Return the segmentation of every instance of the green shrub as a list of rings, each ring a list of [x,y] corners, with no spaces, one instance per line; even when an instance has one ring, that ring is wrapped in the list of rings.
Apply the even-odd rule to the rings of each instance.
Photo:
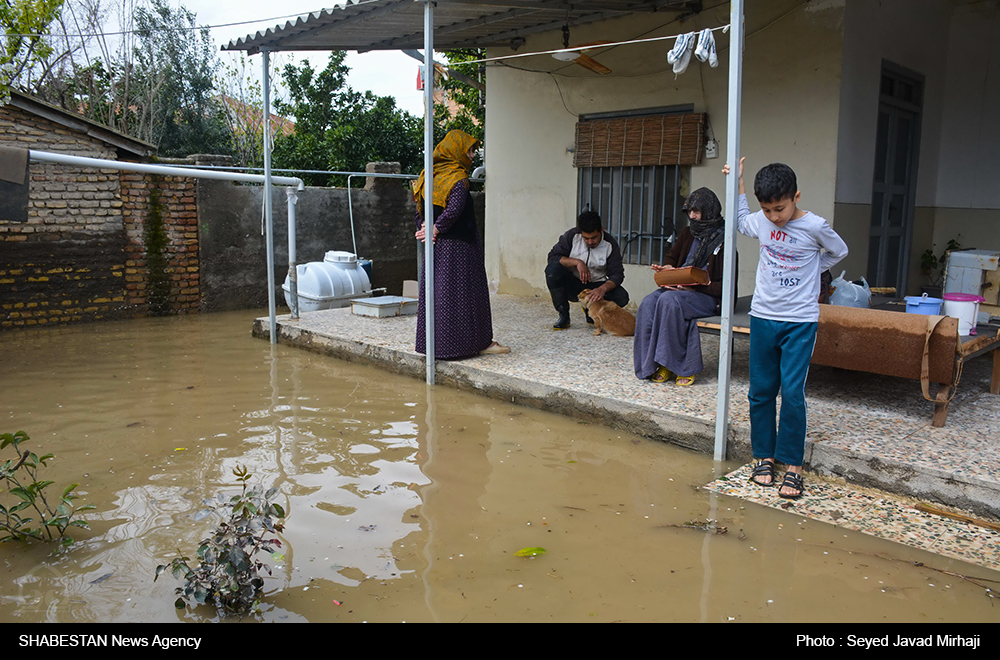
[[[168,564],[157,566],[155,579],[168,568],[176,578],[184,580],[185,585],[176,589],[178,597],[174,605],[179,609],[201,605],[214,605],[220,613],[240,615],[257,610],[263,589],[262,569],[271,574],[271,567],[255,557],[261,552],[272,554],[282,543],[274,536],[284,528],[274,520],[286,517],[283,508],[271,500],[280,492],[275,487],[265,491],[261,485],[247,486],[251,475],[245,467],[238,467],[232,471],[242,486],[242,492],[227,499],[221,493],[205,512],[219,514],[222,520],[211,535],[202,541],[196,553],[200,565],[192,569],[189,557],[179,556]]]
[[[929,283],[933,286],[942,286],[943,271],[948,259],[948,252],[962,248],[960,244],[956,239],[949,239],[944,251],[939,256],[934,253],[933,249],[929,248],[922,253],[921,258],[921,271],[924,276],[928,278]]]
[[[95,509],[93,505],[76,507],[73,502],[79,498],[73,491],[79,484],[72,484],[63,490],[58,500],[47,496],[47,489],[54,481],[39,479],[38,474],[40,467],[47,467],[47,462],[53,458],[53,454],[38,455],[27,450],[22,450],[20,445],[29,440],[29,435],[22,430],[12,434],[6,433],[0,434],[0,452],[11,446],[17,457],[0,462],[0,475],[9,498],[0,507],[0,532],[7,534],[0,539],[6,541],[40,540],[44,541],[59,540],[64,547],[72,544],[75,540],[66,534],[70,527],[89,528],[88,522],[74,518],[79,512]]]

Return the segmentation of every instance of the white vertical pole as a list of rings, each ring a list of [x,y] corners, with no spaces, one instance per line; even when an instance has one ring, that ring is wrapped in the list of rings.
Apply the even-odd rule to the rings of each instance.
[[[274,284],[274,252],[273,229],[273,213],[271,195],[272,189],[271,168],[270,120],[269,50],[262,50],[262,60],[263,72],[262,81],[263,103],[263,116],[264,180],[263,194],[265,215],[267,283],[268,291],[270,343],[277,343],[276,318],[276,306]]]
[[[730,170],[726,180],[726,220],[724,250],[724,274],[720,339],[719,368],[714,460],[725,460],[728,426],[732,342],[732,313],[735,296],[734,286],[736,243],[736,232],[735,227],[738,204],[738,185],[740,150],[741,93],[742,81],[743,39],[743,0],[731,0],[728,111],[727,158]]]
[[[294,320],[299,320],[299,305],[297,289],[296,240],[296,216],[297,192],[294,187],[286,187],[287,211],[288,239],[288,265],[289,297],[290,317]]]
[[[434,149],[433,134],[434,122],[433,105],[434,68],[433,63],[433,1],[424,0],[424,101],[425,111],[424,134],[424,169],[425,175],[423,216],[425,233],[424,248],[425,337],[426,383],[432,386],[435,382],[435,353],[434,276],[433,232],[434,220],[433,187],[433,153]]]

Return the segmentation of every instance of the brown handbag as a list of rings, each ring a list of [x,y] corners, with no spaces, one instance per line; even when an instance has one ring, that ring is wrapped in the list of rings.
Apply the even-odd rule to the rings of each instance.
[[[680,286],[703,285],[709,284],[710,280],[708,273],[705,269],[694,267],[687,267],[664,270],[655,272],[654,277],[655,283],[659,286]]]

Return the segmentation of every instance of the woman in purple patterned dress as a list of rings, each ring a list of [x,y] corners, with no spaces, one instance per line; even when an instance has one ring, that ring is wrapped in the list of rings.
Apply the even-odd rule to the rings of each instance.
[[[483,245],[480,239],[469,187],[468,173],[479,141],[462,131],[452,130],[434,149],[434,219],[432,237],[434,244],[434,259],[435,359],[455,359],[484,354],[508,353],[510,349],[494,341],[488,287],[485,269]],[[426,354],[424,271],[421,267],[416,352]],[[423,171],[413,188],[418,209],[415,219],[417,227],[416,239],[423,242],[426,235],[423,218],[424,204],[424,175]]]

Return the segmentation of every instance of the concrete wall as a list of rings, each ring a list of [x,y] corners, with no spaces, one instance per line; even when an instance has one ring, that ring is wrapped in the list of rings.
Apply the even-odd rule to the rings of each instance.
[[[919,255],[929,247],[939,252],[950,239],[958,237],[962,245],[1000,250],[1000,189],[994,183],[1000,173],[993,157],[1000,147],[1000,130],[994,121],[1000,106],[1000,50],[995,47],[1000,37],[1000,11],[995,2],[970,3],[959,0],[884,0],[877,2],[866,0],[846,3],[836,198],[837,227],[850,241],[852,253],[843,265],[854,278],[866,274],[880,71],[884,59],[925,76],[913,233],[911,243],[908,293],[915,293],[925,281],[919,270]]]
[[[403,280],[416,280],[418,244],[413,237],[415,208],[406,180],[370,177],[364,189],[352,189],[349,205],[347,188],[308,188],[300,193],[296,209],[296,250],[298,263],[321,261],[328,250],[356,251],[359,257],[372,260],[372,287],[385,287],[388,295],[401,295]],[[267,306],[266,243],[262,232],[262,187],[242,186],[206,180],[198,183],[198,207],[203,305],[204,311],[212,311]],[[273,194],[275,262],[274,281],[278,283],[277,298],[279,306],[285,304],[280,287],[288,272],[287,239],[287,199],[284,190],[276,189]],[[478,218],[482,224],[484,197],[483,193],[473,193]],[[398,163],[369,165],[369,171],[399,171]],[[350,206],[353,210],[355,232],[352,238]]]
[[[938,251],[952,238],[958,238],[963,246],[1000,251],[1000,169],[996,157],[1000,150],[1000,124],[996,121],[1000,108],[1000,19],[998,3],[972,3],[956,6],[949,24],[947,74],[943,91],[942,118],[933,223],[932,243]]]
[[[0,216],[0,329],[70,323],[156,314],[174,314],[267,306],[266,240],[262,234],[262,187],[56,165],[31,163],[27,220]],[[370,177],[366,189],[351,191],[356,235],[352,238],[347,189],[310,188],[300,194],[297,209],[297,261],[321,261],[326,250],[353,250],[355,238],[359,256],[373,260],[373,285],[398,296],[402,291],[402,281],[417,278],[417,244],[413,237],[415,208],[405,181]],[[83,132],[76,131],[12,106],[0,107],[0,136],[4,145],[113,160],[120,158],[119,149]],[[273,190],[276,258],[273,279],[280,286],[287,273],[287,221],[285,192]],[[195,156],[172,163],[191,166],[218,164],[217,157]],[[482,192],[473,194],[480,220],[484,215]]]
[[[696,112],[708,112],[711,131],[720,144],[720,154],[726,154],[729,36],[717,30],[718,69],[693,60],[687,71],[675,77],[665,58],[674,40],[619,47],[593,55],[614,72],[601,77],[574,64],[560,63],[548,56],[525,58],[487,69],[488,94],[486,152],[490,196],[487,202],[487,265],[489,278],[498,283],[499,292],[521,295],[546,295],[543,273],[547,252],[561,233],[575,223],[577,174],[571,163],[575,124],[581,114],[692,104]],[[804,2],[785,0],[750,4],[747,10],[742,135],[749,181],[760,166],[773,161],[787,162],[796,170],[803,193],[803,207],[833,219],[837,156],[837,130],[840,105],[840,67],[844,6],[843,1]],[[673,35],[729,23],[728,5],[721,5],[680,24],[668,12],[612,20],[572,29],[571,43]],[[723,159],[705,160],[691,171],[691,187],[709,186],[724,198]],[[752,292],[758,246],[749,239],[740,238],[740,293]],[[646,266],[627,266],[625,284],[636,301],[654,288],[651,273]],[[530,38],[523,51],[559,48],[563,39],[560,30]],[[509,54],[495,49],[490,55]]]

